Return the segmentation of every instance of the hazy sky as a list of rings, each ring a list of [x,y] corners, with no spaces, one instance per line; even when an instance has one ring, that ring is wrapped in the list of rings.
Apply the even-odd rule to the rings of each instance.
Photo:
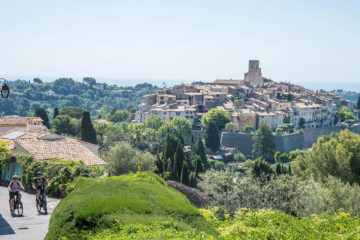
[[[60,0],[56,1],[42,0],[0,0],[0,76],[56,76],[75,77],[92,76],[96,78],[167,79],[180,79],[185,81],[206,80],[213,80],[217,78],[243,78],[243,74],[247,71],[249,59],[259,59],[263,75],[277,81],[308,82],[360,82],[360,0],[307,0],[285,1],[264,0],[250,1],[232,0],[143,0]]]

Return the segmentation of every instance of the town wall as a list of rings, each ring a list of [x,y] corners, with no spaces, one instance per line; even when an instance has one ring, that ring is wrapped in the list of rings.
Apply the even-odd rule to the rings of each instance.
[[[297,149],[304,149],[311,148],[313,144],[317,141],[318,137],[323,135],[327,135],[333,132],[339,132],[347,127],[339,126],[334,127],[305,129],[303,133],[288,134],[282,135],[274,135],[275,146],[275,150],[281,152],[290,152]],[[250,155],[253,146],[252,133],[239,133],[223,132],[221,136],[221,144],[226,147],[232,147],[246,155]],[[360,134],[360,125],[347,128],[351,131],[355,133]]]

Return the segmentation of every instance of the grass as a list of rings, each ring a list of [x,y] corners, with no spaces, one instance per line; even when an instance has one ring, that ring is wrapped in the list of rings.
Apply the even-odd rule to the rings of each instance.
[[[191,231],[202,232],[216,236],[217,232],[213,226],[211,226],[194,206],[190,204],[186,197],[176,190],[166,186],[166,184],[161,178],[154,174],[146,172],[116,177],[99,179],[85,178],[80,178],[76,180],[74,189],[69,196],[61,201],[52,214],[48,233],[46,237],[47,240],[60,239],[64,237],[70,239],[85,239],[89,236],[113,228],[114,224],[125,225],[134,225],[138,224],[148,226],[152,226],[154,221],[161,222],[170,222],[175,225],[179,231]]]

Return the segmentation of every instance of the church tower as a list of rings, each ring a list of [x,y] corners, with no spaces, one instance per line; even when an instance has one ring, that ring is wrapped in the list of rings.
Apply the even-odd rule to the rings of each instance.
[[[249,70],[246,74],[245,72],[245,81],[249,82],[252,85],[256,87],[262,87],[263,85],[263,80],[261,70],[261,68],[259,68],[259,60],[249,60]]]

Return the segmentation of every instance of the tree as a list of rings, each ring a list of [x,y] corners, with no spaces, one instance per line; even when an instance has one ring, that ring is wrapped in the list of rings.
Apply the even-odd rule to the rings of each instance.
[[[322,180],[330,176],[338,178],[345,182],[360,184],[360,135],[353,133],[346,129],[340,132],[340,134],[335,134],[319,137],[317,141],[313,146],[311,151],[304,155],[299,155],[291,164],[292,172],[296,175],[307,178],[312,176],[316,179]]]
[[[78,125],[78,121],[80,120],[74,119],[72,118],[67,115],[58,115],[52,122],[52,129],[58,134],[69,134],[75,136],[78,134],[79,130]]]
[[[358,97],[356,108],[358,110],[360,110],[360,94]]]
[[[225,130],[231,132],[235,132],[237,129],[236,125],[234,123],[230,122],[231,123],[227,123],[225,126]]]
[[[90,113],[86,111],[85,111],[82,118],[80,130],[81,132],[81,140],[83,140],[83,141],[96,144],[96,132],[92,124],[90,117]]]
[[[34,117],[39,117],[43,120],[43,124],[48,128],[50,128],[50,122],[48,116],[48,115],[45,109],[41,107],[37,107],[34,114]]]
[[[204,169],[201,158],[199,158],[201,157],[197,155],[196,158],[195,164],[196,162],[195,168],[196,176],[199,176],[200,173],[204,172]]]
[[[253,147],[252,154],[254,158],[261,157],[266,158],[264,159],[271,160],[273,157],[275,148],[274,137],[272,133],[272,129],[265,123],[260,123],[260,128],[258,129],[253,137],[254,144]]]
[[[305,119],[304,118],[300,118],[299,124],[299,128],[304,128],[305,123]]]
[[[126,121],[130,114],[131,113],[125,110],[118,110],[108,116],[107,120],[111,122],[117,123],[118,122]]]
[[[189,167],[186,161],[185,160],[182,167],[181,176],[180,182],[188,186],[189,186],[190,179],[189,178]]]
[[[173,172],[175,177],[176,178],[172,180],[179,181],[180,181],[181,177],[182,170],[183,166],[184,161],[185,163],[185,158],[182,146],[181,144],[178,144],[175,154],[174,159],[175,160],[174,163]]]
[[[342,107],[338,110],[338,112],[339,118],[341,122],[352,121],[354,121],[355,123],[355,119],[356,119],[352,112],[346,107],[344,106]]]
[[[268,162],[261,158],[257,158],[254,162],[253,164],[252,171],[251,171],[253,176],[256,177],[265,177],[269,179],[269,178],[274,172],[271,166]]]
[[[189,137],[191,137],[192,133],[192,127],[190,121],[183,117],[176,117],[172,119],[168,124],[173,125],[177,130],[180,135],[183,139]]]
[[[61,114],[59,115],[67,115],[71,117],[71,118],[80,119],[82,118],[83,114],[86,110],[83,109],[78,107],[66,107],[62,109],[61,109],[59,113]]]
[[[56,108],[55,107],[53,115],[53,119],[55,119],[59,114],[59,110],[60,109]]]
[[[204,144],[202,138],[199,136],[197,139],[195,144],[194,145],[195,151],[194,149],[195,154],[199,156],[200,157],[205,170],[209,169],[210,166],[209,165],[208,161]]]
[[[213,108],[202,117],[201,121],[202,125],[206,127],[209,123],[210,122],[214,122],[218,128],[220,130],[224,129],[227,123],[231,122],[231,118],[229,112],[223,109],[219,108]]]
[[[208,122],[207,125],[205,133],[205,146],[209,148],[214,152],[218,151],[220,147],[220,141],[219,132],[217,126],[214,122]]]
[[[41,84],[44,82],[39,78],[34,78],[33,81],[35,83]]]
[[[87,84],[92,88],[94,87],[92,86],[96,84],[96,79],[89,77],[84,77],[83,80],[83,82]]]
[[[152,154],[148,153],[143,154],[138,150],[132,147],[129,143],[123,142],[119,142],[108,151],[105,155],[104,159],[107,163],[107,169],[110,176],[115,176],[132,172],[136,172],[139,168],[143,171],[149,171],[153,168],[156,158]]]
[[[191,187],[195,188],[197,185],[197,177],[195,172],[191,172],[190,175],[190,181],[189,179],[190,183],[189,182],[190,187]]]
[[[149,115],[151,116],[147,116],[145,120],[143,122],[145,128],[150,128],[155,130],[159,130],[161,126],[163,126],[165,124],[163,120],[162,120],[160,116],[156,115]]]

